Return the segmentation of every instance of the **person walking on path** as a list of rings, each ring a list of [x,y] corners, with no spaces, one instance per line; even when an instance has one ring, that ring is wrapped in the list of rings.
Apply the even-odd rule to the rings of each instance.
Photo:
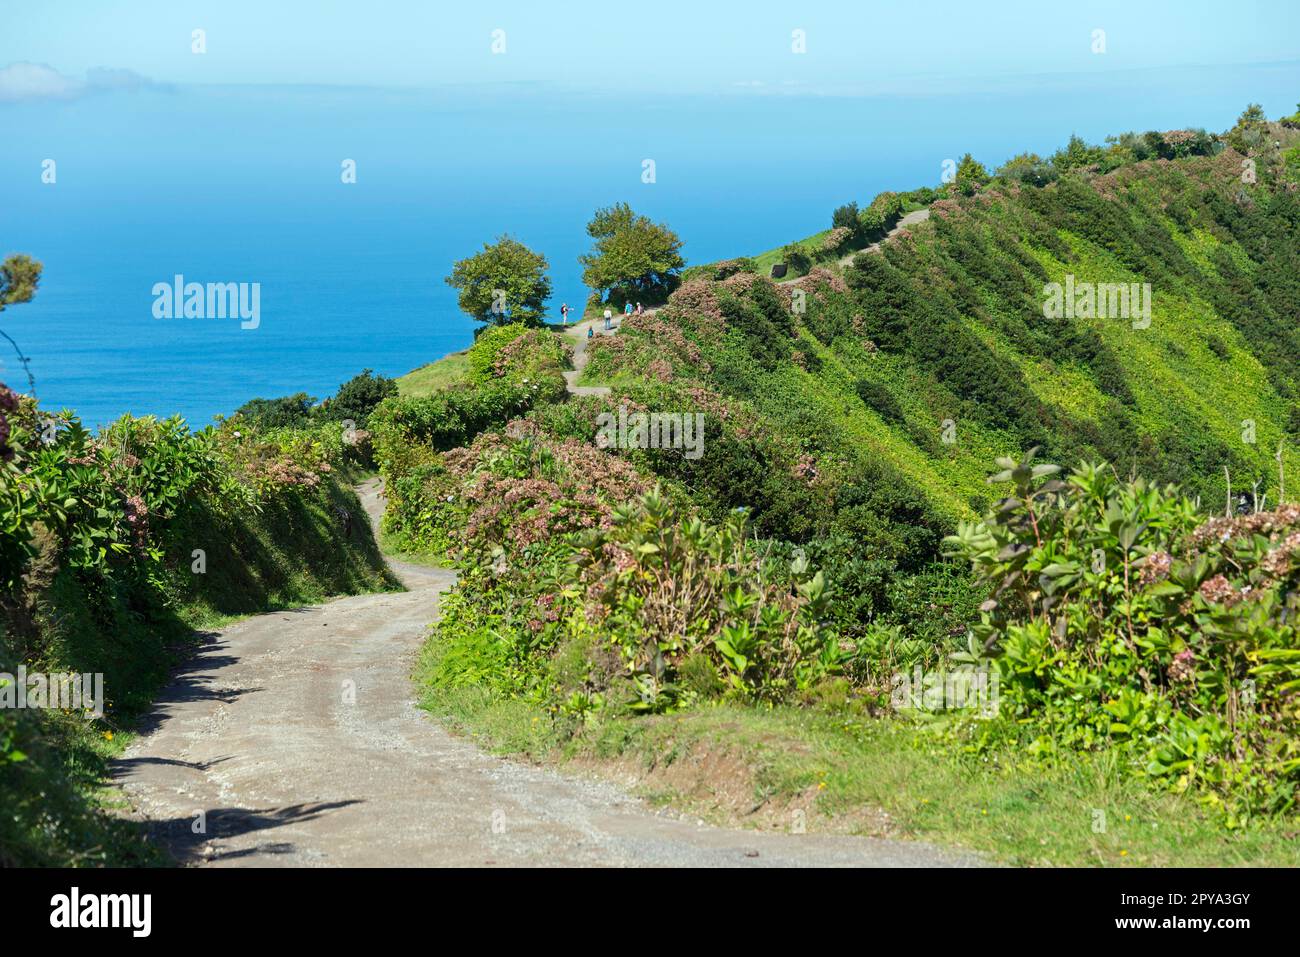
[[[624,313],[625,317],[625,321],[632,316],[633,312],[633,305],[631,301],[628,301],[625,305]]]
[[[637,315],[641,315],[643,312],[643,307],[641,303],[637,301],[635,312]]]
[[[560,310],[562,318],[562,324],[567,326],[569,308],[566,303],[563,303]]]
[[[594,325],[588,327],[587,339],[591,340],[594,336]]]
[[[604,311],[604,328],[609,331],[612,327],[612,311],[607,308]]]

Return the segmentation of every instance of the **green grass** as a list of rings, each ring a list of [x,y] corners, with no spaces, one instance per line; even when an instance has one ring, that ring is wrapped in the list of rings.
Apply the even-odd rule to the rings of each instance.
[[[810,708],[719,705],[667,716],[607,718],[576,732],[526,701],[493,699],[482,687],[440,688],[426,682],[439,653],[434,637],[421,662],[422,706],[492,751],[609,773],[625,782],[630,772],[640,780],[638,791],[653,803],[671,806],[719,825],[786,828],[800,810],[808,830],[888,836],[977,851],[993,862],[1022,866],[1300,866],[1300,847],[1292,825],[1271,821],[1230,832],[1190,799],[1151,790],[1141,781],[1124,777],[1107,755],[1081,754],[1052,769],[1010,765],[958,755],[930,729],[904,721]],[[743,780],[737,781],[737,766],[747,769]]]
[[[469,371],[467,353],[463,351],[449,354],[436,361],[420,367],[397,379],[399,394],[405,396],[419,396],[428,395],[467,380]]]
[[[786,244],[779,247],[770,249],[752,257],[757,265],[759,274],[766,277],[770,277],[771,269],[773,265],[784,261],[783,250]],[[815,260],[821,244],[831,231],[829,228],[798,241],[793,244],[801,247]],[[785,278],[794,278],[799,274],[791,270]]]
[[[403,547],[399,541],[399,537],[381,528],[377,537],[378,545],[385,556],[398,562],[432,568],[443,568],[450,567],[449,562],[442,557],[422,552],[413,552]]]
[[[1115,403],[1086,366],[1030,352],[1034,345],[1013,343],[1006,330],[1022,319],[1023,302],[979,291],[988,319],[964,311],[959,320],[965,332],[981,342],[1004,368],[1020,376],[1045,408],[1117,443],[1161,442],[1171,435],[1186,437],[1188,447],[1210,444],[1234,453],[1233,478],[1250,486],[1243,474],[1263,478],[1260,489],[1277,501],[1277,467],[1274,457],[1290,405],[1243,333],[1215,312],[1194,287],[1157,281],[1150,328],[1135,331],[1128,322],[1106,319],[1082,320],[1109,350],[1133,398],[1122,433],[1114,423]],[[842,336],[827,348],[804,334],[793,347],[820,361],[818,370],[806,374],[789,367],[762,376],[762,386],[753,390],[754,402],[772,429],[797,432],[802,421],[812,418],[846,441],[847,456],[888,460],[950,520],[971,516],[971,503],[987,501],[990,491],[985,479],[993,457],[1023,450],[1023,437],[987,417],[980,419],[936,381],[928,368],[905,355],[866,354],[852,337]],[[1064,263],[1037,245],[1026,250],[1058,282],[1071,272],[1081,281],[1142,281],[1107,250],[1066,230],[1058,235],[1072,250],[1072,260]],[[907,423],[885,422],[858,402],[853,384],[863,378],[887,387],[904,412]],[[1212,275],[1209,257],[1221,242],[1204,230],[1186,236],[1169,221],[1163,225],[1190,257]],[[1221,460],[1203,466],[1195,475],[1170,476],[1196,482],[1194,491],[1222,503]],[[926,269],[943,242],[929,224],[912,230],[921,256],[907,268]],[[980,214],[996,225],[1015,216],[1015,203],[991,204]],[[936,447],[940,421],[950,416],[958,423],[956,445]],[[635,385],[637,376],[624,368],[604,368],[602,382]],[[1282,448],[1287,475],[1300,471],[1300,450],[1290,441]],[[781,251],[776,248],[757,258],[764,273]],[[1255,445],[1242,442],[1247,422],[1255,423]],[[1208,345],[1216,338],[1228,353],[1220,359]]]

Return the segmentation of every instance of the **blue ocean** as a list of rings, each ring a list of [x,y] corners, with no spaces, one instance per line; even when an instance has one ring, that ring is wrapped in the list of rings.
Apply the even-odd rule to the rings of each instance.
[[[1270,116],[1293,111],[1300,92],[1300,64],[983,81],[975,86],[939,80],[868,97],[803,96],[748,92],[676,98],[583,94],[531,85],[403,90],[277,86],[179,87],[105,93],[66,101],[0,105],[0,255],[25,252],[45,264],[37,299],[0,314],[0,325],[30,357],[37,393],[46,408],[72,407],[92,426],[125,414],[182,414],[196,427],[250,399],[303,391],[323,397],[364,367],[393,377],[470,344],[474,324],[457,310],[455,292],[443,282],[453,263],[506,232],[548,256],[554,285],[553,311],[585,300],[577,257],[589,246],[584,226],[595,208],[621,201],[677,230],[690,263],[755,253],[827,227],[834,206],[883,191],[938,183],[944,161],[969,152],[992,168],[1024,149],[1049,154],[1075,132],[1093,141],[1129,129],[1228,128],[1248,102],[1261,102]],[[237,319],[156,319],[151,289],[179,274],[188,281],[260,283],[260,323],[244,330]],[[23,372],[9,351],[0,354],[0,379],[25,390]],[[356,183],[342,183],[343,161],[355,161]],[[641,181],[645,159],[654,160],[655,182]],[[46,159],[54,160],[55,182],[41,182]]]

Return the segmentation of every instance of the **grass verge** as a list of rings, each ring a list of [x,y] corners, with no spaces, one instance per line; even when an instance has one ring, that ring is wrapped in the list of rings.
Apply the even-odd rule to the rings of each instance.
[[[396,379],[400,395],[407,396],[419,396],[428,395],[467,380],[469,373],[468,357],[465,351],[448,354],[442,358],[418,368]]]
[[[1022,866],[1300,866],[1300,846],[1293,826],[1270,821],[1231,831],[1190,799],[1151,790],[1138,780],[1124,778],[1108,755],[1080,755],[1051,770],[954,754],[932,726],[811,707],[758,708],[725,704],[665,716],[605,718],[595,724],[575,725],[526,701],[494,698],[483,687],[444,687],[432,681],[443,652],[435,629],[425,647],[417,674],[423,708],[495,753],[518,755],[615,780],[656,805],[666,805],[719,825],[791,830],[798,821],[809,830],[918,840],[982,852],[993,862]]]

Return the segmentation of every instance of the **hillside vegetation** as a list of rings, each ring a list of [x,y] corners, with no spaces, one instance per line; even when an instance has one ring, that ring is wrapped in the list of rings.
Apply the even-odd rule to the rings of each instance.
[[[194,432],[181,419],[124,418],[94,436],[70,413],[51,414],[0,385],[0,518],[0,671],[12,685],[21,665],[30,674],[102,674],[102,714],[83,699],[80,706],[0,710],[0,787],[6,811],[0,819],[0,865],[89,865],[157,862],[156,855],[132,826],[104,813],[117,800],[103,790],[108,760],[119,754],[162,683],[208,629],[244,615],[321,601],[331,596],[399,587],[384,565],[349,478],[363,463],[363,452],[336,422],[296,429],[261,426],[244,416]]]
[[[684,269],[677,234],[620,204],[598,211],[589,226],[590,310],[631,300],[653,306],[589,341],[581,380],[610,394],[574,396],[565,386],[572,339],[540,324],[549,285],[547,259],[506,236],[456,265],[449,280],[480,327],[470,349],[395,381],[364,371],[323,402],[305,394],[253,400],[213,428],[126,417],[99,435],[0,386],[0,670],[103,672],[109,702],[100,718],[56,709],[0,711],[0,864],[155,862],[137,832],[103,815],[105,767],[199,628],[257,611],[394,586],[349,485],[375,467],[385,480],[384,544],[416,560],[454,562],[461,573],[426,644],[417,676],[427,706],[495,747],[635,774],[649,793],[722,819],[962,842],[1019,863],[1296,863],[1296,788],[1300,781],[1300,456],[1300,150],[1294,117],[1274,125],[1252,106],[1231,130],[1124,134],[1099,147],[1075,138],[1049,159],[1022,153],[992,174],[967,154],[946,183],[834,209],[828,230],[761,255]],[[40,265],[16,256],[0,274],[0,306],[32,298]]]
[[[554,336],[509,325],[468,352],[476,376],[431,398],[387,400],[376,413],[376,453],[392,494],[387,527],[410,547],[453,557],[464,573],[431,642],[424,675],[432,706],[513,747],[580,748],[615,737],[635,752],[647,715],[676,716],[683,736],[714,710],[800,707],[843,717],[845,729],[898,710],[900,676],[970,666],[1001,678],[995,717],[902,696],[905,711],[871,726],[906,726],[923,712],[947,754],[1048,776],[1087,759],[1114,769],[1076,801],[1109,803],[1121,781],[1137,778],[1206,806],[1229,827],[1292,814],[1297,776],[1295,587],[1300,550],[1294,498],[1299,430],[1300,195],[1289,177],[1294,133],[1250,113],[1228,134],[1130,134],[1097,148],[1076,139],[1050,160],[1019,156],[992,177],[967,156],[950,186],[834,213],[840,241],[796,283],[775,284],[744,258],[687,271],[665,306],[591,342],[583,382],[612,386],[610,396],[573,398],[558,392]],[[623,412],[702,414],[704,451],[596,444],[602,417]],[[930,218],[842,267],[843,248],[867,245],[922,199]],[[766,750],[731,741],[753,763]]]

